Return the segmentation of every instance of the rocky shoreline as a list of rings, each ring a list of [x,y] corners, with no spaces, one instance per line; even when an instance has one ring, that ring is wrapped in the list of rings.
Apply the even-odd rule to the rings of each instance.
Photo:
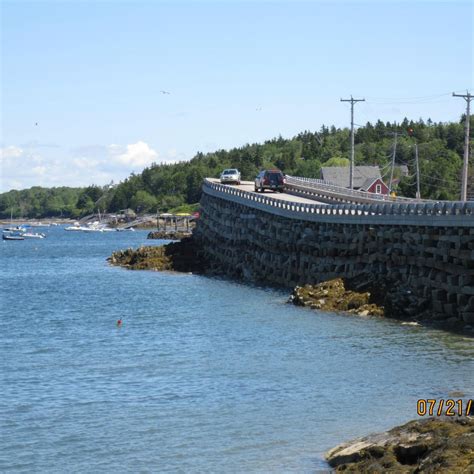
[[[148,239],[152,239],[173,240],[180,240],[184,238],[190,237],[192,235],[191,232],[179,231],[164,231],[158,230],[160,231],[152,231],[148,233],[147,238]]]
[[[205,266],[203,262],[197,255],[197,250],[192,239],[188,237],[177,242],[173,242],[162,246],[144,246],[134,249],[119,250],[115,252],[107,259],[111,265],[121,266],[128,269],[135,270],[170,271],[201,273]]]
[[[316,283],[312,285],[296,286],[289,299],[293,304],[310,308],[315,310],[343,312],[360,316],[371,316],[384,317],[414,324],[424,325],[469,336],[474,336],[474,325],[472,321],[462,321],[455,317],[439,320],[434,319],[430,309],[429,300],[413,293],[406,285],[380,278],[353,279],[336,278]],[[211,265],[203,255],[193,235],[187,235],[180,240],[163,246],[143,246],[137,249],[116,250],[108,260],[111,264],[135,270],[173,271],[211,274],[227,274],[215,264]],[[172,234],[166,233],[167,239],[171,239]],[[177,238],[182,235],[172,235]]]
[[[302,287],[296,286],[288,301],[296,305],[308,307],[312,309],[327,311],[345,312],[359,315],[360,316],[384,316],[384,308],[379,306],[371,301],[371,292],[357,292],[346,289],[343,279],[338,278],[315,285],[306,285]]]
[[[470,417],[441,417],[415,420],[383,433],[374,434],[339,445],[327,452],[326,459],[330,466],[337,472],[357,473],[362,472],[387,472],[413,474],[418,473],[456,472],[460,473],[474,472],[474,419]]]
[[[471,320],[461,321],[455,317],[439,320],[434,319],[429,306],[429,301],[425,298],[415,295],[407,286],[398,284],[394,282],[381,279],[377,281],[371,280],[352,280],[337,278],[312,285],[296,286],[288,301],[296,305],[308,307],[317,310],[343,312],[360,316],[377,316],[396,320],[415,325],[427,326],[469,336],[474,336],[474,325]]]
[[[199,253],[192,237],[184,237],[180,241],[161,246],[143,246],[137,249],[116,250],[108,260],[110,264],[134,270],[175,271],[197,273],[215,273],[215,270],[211,272],[205,261],[198,257]],[[384,316],[384,309],[371,302],[371,294],[367,292],[358,292],[345,289],[344,281],[339,278],[315,285],[306,285],[302,287],[296,287],[289,299],[293,304],[327,311],[341,311],[363,316],[369,315],[374,316]]]

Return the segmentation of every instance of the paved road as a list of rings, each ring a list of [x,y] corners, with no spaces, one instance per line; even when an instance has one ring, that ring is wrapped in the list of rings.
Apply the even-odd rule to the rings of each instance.
[[[322,202],[301,197],[285,193],[274,192],[269,190],[267,190],[263,193],[272,197],[273,198],[288,201],[301,203],[316,204],[328,204]],[[240,185],[230,185],[242,190],[254,193],[254,182],[250,181],[242,181]],[[211,181],[216,183],[220,183],[219,179],[211,178],[207,178]],[[255,193],[258,194],[263,194],[261,193]]]

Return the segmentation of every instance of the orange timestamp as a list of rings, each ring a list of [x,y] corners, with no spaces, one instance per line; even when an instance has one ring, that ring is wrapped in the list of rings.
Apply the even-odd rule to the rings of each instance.
[[[423,416],[427,415],[432,416],[467,416],[471,414],[474,409],[473,399],[464,400],[460,399],[456,400],[452,399],[419,399],[417,402],[417,412],[418,416]]]

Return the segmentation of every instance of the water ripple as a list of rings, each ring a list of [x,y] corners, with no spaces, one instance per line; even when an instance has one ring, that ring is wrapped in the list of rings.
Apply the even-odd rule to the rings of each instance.
[[[345,439],[377,431],[416,417],[416,400],[461,392],[467,397],[473,395],[474,344],[471,339],[390,321],[316,312],[284,304],[287,292],[260,287],[249,287],[232,281],[169,273],[131,272],[107,266],[104,259],[115,249],[145,244],[145,232],[98,235],[71,235],[57,228],[40,244],[1,245],[0,280],[3,298],[0,310],[0,385],[3,391],[0,400],[0,471],[22,472],[152,472],[309,472],[325,467],[323,452]],[[114,324],[120,315],[125,320],[120,330]]]

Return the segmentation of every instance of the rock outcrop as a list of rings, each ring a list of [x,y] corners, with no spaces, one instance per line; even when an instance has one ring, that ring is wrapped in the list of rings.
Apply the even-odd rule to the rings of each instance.
[[[344,282],[341,277],[314,285],[306,285],[302,287],[296,286],[289,301],[296,305],[308,307],[315,309],[327,311],[342,311],[365,316],[369,315],[384,316],[384,309],[371,302],[371,294],[368,292],[358,292],[346,290]]]
[[[178,242],[174,242],[163,246],[143,246],[136,249],[130,249],[116,251],[107,259],[110,264],[124,267],[129,269],[138,270],[174,271],[200,273],[206,268],[205,261],[197,255],[195,244],[192,238],[185,238]]]
[[[374,473],[434,473],[443,472],[470,473],[474,472],[474,419],[469,417],[453,418],[446,417],[422,419],[413,421],[384,433],[371,435],[348,442],[331,449],[326,455],[327,462],[338,472],[357,473],[361,472]]]

